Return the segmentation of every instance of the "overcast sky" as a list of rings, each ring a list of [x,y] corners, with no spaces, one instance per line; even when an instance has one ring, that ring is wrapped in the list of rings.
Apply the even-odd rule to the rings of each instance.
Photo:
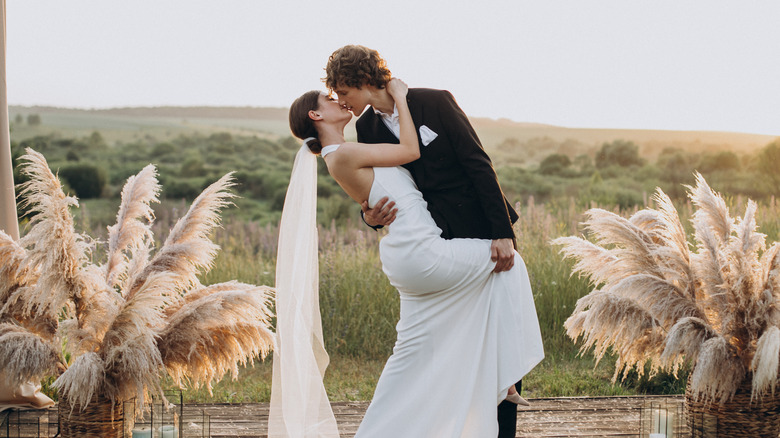
[[[577,127],[736,131],[780,135],[780,1],[662,0],[548,0],[346,1],[236,0],[7,0],[7,75],[9,104],[96,108],[163,105],[264,106],[286,107],[305,90],[324,88],[320,79],[329,54],[344,44],[360,44],[375,48],[387,59],[392,72],[413,86],[450,89],[468,115]]]

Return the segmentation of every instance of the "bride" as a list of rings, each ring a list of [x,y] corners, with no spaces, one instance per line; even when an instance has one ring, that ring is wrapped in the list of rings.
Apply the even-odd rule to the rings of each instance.
[[[350,197],[359,203],[367,201],[371,207],[384,196],[396,202],[398,213],[379,245],[383,271],[400,294],[400,319],[397,325],[397,341],[378,382],[374,396],[355,438],[400,437],[495,437],[498,432],[496,405],[507,397],[522,402],[512,386],[541,361],[544,356],[541,337],[526,269],[520,255],[515,252],[514,268],[506,272],[492,273],[495,263],[490,260],[491,241],[480,239],[444,239],[427,209],[427,205],[408,171],[399,166],[420,157],[418,140],[406,100],[407,86],[397,78],[387,83],[387,91],[395,100],[400,120],[400,144],[364,144],[345,141],[343,130],[353,115],[327,94],[316,91],[307,92],[293,103],[290,110],[290,127],[297,137],[306,139],[295,165],[304,152],[322,155],[331,175]],[[319,413],[314,428],[300,436],[338,436],[316,431],[317,426],[332,431],[336,423]],[[321,329],[319,346],[314,344],[315,356],[322,358]],[[285,204],[285,210],[295,209],[297,217],[302,206]],[[457,382],[457,388],[450,389],[441,382]],[[277,280],[278,298],[284,293]],[[287,317],[278,314],[279,325]],[[275,355],[274,361],[275,385],[277,368]],[[295,169],[291,186],[297,182]],[[283,344],[290,341],[280,335]],[[317,364],[324,373],[321,359]]]

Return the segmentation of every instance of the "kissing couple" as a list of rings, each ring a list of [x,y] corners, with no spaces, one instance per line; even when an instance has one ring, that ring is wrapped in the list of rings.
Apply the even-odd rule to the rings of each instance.
[[[519,218],[501,191],[494,168],[465,114],[448,91],[408,87],[403,81],[392,77],[385,60],[374,50],[354,44],[337,49],[328,59],[325,82],[330,92],[308,91],[293,102],[289,112],[290,129],[304,143],[296,156],[281,222],[277,266],[277,345],[274,355],[274,375],[268,437],[339,437],[338,429],[321,380],[328,360],[323,344],[318,301],[316,211],[316,159],[322,157],[331,176],[353,200],[361,204],[366,226],[387,229],[378,246],[383,270],[401,297],[396,343],[377,384],[374,396],[357,431],[356,438],[454,438],[515,437],[518,404],[528,404],[519,394],[521,379],[545,357],[526,266],[515,248],[513,222]],[[359,117],[356,124],[358,142],[345,142],[344,128],[354,115]]]

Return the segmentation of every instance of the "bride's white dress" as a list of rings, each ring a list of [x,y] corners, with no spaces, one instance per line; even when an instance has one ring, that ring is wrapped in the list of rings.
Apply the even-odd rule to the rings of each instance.
[[[510,386],[519,380],[544,358],[543,346],[526,267],[520,255],[516,253],[514,269],[496,274],[492,273],[495,263],[490,260],[491,240],[473,239],[444,240],[427,209],[427,205],[407,170],[400,167],[376,168],[368,202],[372,206],[385,195],[397,203],[397,217],[380,243],[380,256],[384,272],[400,294],[400,319],[397,326],[397,342],[378,382],[373,398],[355,438],[496,437],[498,432],[496,405],[504,399]]]

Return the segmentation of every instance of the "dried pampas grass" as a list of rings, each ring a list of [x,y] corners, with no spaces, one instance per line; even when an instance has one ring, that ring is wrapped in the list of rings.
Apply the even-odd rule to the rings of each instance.
[[[129,293],[131,295],[139,289],[148,276],[155,272],[165,272],[177,281],[178,287],[182,290],[191,288],[198,285],[197,274],[202,270],[206,271],[210,269],[219,247],[209,239],[209,234],[219,223],[219,211],[230,204],[230,198],[235,196],[226,190],[234,185],[231,172],[205,189],[194,201],[187,213],[177,222],[160,250],[137,276],[131,279]]]
[[[160,189],[152,164],[127,180],[115,225],[110,226],[105,265],[99,266],[89,261],[95,244],[89,237],[75,233],[69,208],[78,206],[76,199],[65,195],[60,184],[42,155],[28,148],[22,171],[31,178],[21,191],[32,213],[30,230],[18,243],[0,232],[0,367],[10,387],[51,374],[60,373],[53,386],[75,407],[84,409],[97,394],[117,403],[135,397],[140,407],[150,392],[161,394],[160,378],[168,372],[179,385],[187,381],[209,386],[230,370],[235,378],[239,365],[266,355],[273,345],[269,311],[270,288],[232,282],[202,287],[197,277],[210,269],[219,248],[208,237],[219,224],[219,211],[230,204],[232,180],[230,173],[205,189],[175,226],[161,249],[152,256],[153,244],[151,203],[157,202]],[[75,357],[70,365],[65,357]]]
[[[105,380],[105,364],[99,354],[90,352],[78,356],[67,370],[55,380],[53,386],[58,389],[60,395],[68,399],[70,403],[74,408],[78,406],[83,410],[89,403],[94,395],[102,391]]]
[[[751,364],[751,370],[754,374],[753,384],[754,388],[753,397],[769,393],[774,395],[777,384],[777,376],[780,371],[780,330],[777,326],[772,326],[762,335],[757,344],[755,355]]]
[[[664,349],[660,359],[661,363],[669,364],[684,359],[687,355],[694,363],[697,359],[701,348],[704,342],[718,335],[713,329],[704,319],[693,317],[683,317],[670,330],[665,341]]]
[[[77,311],[83,308],[85,304],[81,293],[85,290],[81,269],[87,262],[93,243],[88,237],[80,235],[75,232],[69,208],[79,205],[76,199],[65,195],[58,179],[50,170],[44,156],[28,148],[21,160],[27,164],[22,167],[22,172],[31,179],[22,185],[20,196],[26,200],[21,205],[29,207],[32,215],[30,221],[31,227],[27,234],[20,240],[20,246],[28,250],[22,266],[26,269],[35,270],[39,276],[33,287],[25,289],[25,296],[20,298],[25,304],[25,311],[40,314],[57,314],[67,301],[75,302]]]
[[[256,356],[264,357],[273,345],[273,334],[268,328],[270,324],[269,301],[273,296],[272,289],[264,286],[253,286],[232,282],[201,289],[196,299],[187,302],[169,316],[169,325],[160,334],[158,345],[168,372],[177,384],[182,385],[185,378],[195,386],[206,385],[211,392],[211,383],[230,370],[234,378],[238,376],[237,357],[242,365]]]
[[[619,353],[619,362],[612,380],[616,380],[622,369],[625,378],[626,373],[635,366],[640,375],[644,372],[643,364],[649,360],[647,353],[657,348],[660,326],[658,322],[651,314],[631,300],[607,291],[596,291],[578,300],[575,310],[576,317],[569,318],[564,325],[569,336],[573,339],[583,337],[582,351],[593,348],[598,363],[611,347]],[[655,366],[650,373],[656,371]],[[656,351],[656,355],[661,353]]]
[[[128,261],[137,249],[145,246],[145,242],[151,241],[153,237],[151,229],[151,225],[154,220],[154,214],[150,206],[151,202],[159,202],[158,196],[161,188],[156,179],[156,168],[150,164],[137,174],[128,179],[122,191],[122,202],[118,211],[116,224],[109,227],[108,248],[105,279],[109,286],[114,287],[127,276]]]
[[[694,370],[691,376],[691,385],[695,399],[702,397],[707,400],[717,401],[723,403],[729,400],[744,379],[746,370],[743,364],[735,354],[733,346],[724,338],[720,336],[716,336],[705,341],[701,346]]]
[[[58,362],[58,352],[54,345],[37,335],[27,330],[23,327],[8,323],[0,323],[0,369],[6,380],[6,387],[17,387],[20,383],[40,379],[40,376],[54,372]]]
[[[57,320],[51,314],[44,312],[38,312],[35,303],[29,303],[32,289],[38,278],[37,271],[26,267],[25,262],[28,252],[4,232],[0,231],[0,322],[8,321],[20,324],[30,332],[49,340],[54,338],[57,328]]]
[[[696,187],[689,187],[692,203],[697,209],[693,216],[695,251],[691,250],[686,234],[671,200],[659,189],[653,198],[659,208],[639,211],[627,219],[600,209],[589,209],[584,225],[596,243],[579,237],[564,237],[554,240],[564,257],[576,259],[573,272],[589,277],[596,289],[581,299],[565,325],[568,335],[574,339],[583,337],[583,351],[592,348],[598,360],[611,348],[619,355],[615,373],[634,367],[641,373],[645,361],[651,361],[651,371],[661,368],[675,372],[685,359],[696,365],[690,381],[694,395],[709,401],[725,402],[733,396],[741,383],[753,373],[753,399],[767,393],[774,393],[780,369],[780,244],[775,243],[767,249],[764,235],[758,232],[755,219],[757,205],[749,200],[744,217],[733,219],[722,197],[712,190],[701,175],[696,174]]]
[[[0,303],[8,303],[9,295],[17,288],[27,283],[28,279],[25,274],[30,271],[24,269],[22,264],[26,256],[26,251],[15,241],[0,229],[0,280]]]

